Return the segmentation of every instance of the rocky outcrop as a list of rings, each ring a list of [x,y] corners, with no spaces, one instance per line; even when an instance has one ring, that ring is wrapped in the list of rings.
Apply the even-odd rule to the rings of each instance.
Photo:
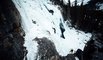
[[[52,42],[48,39],[44,37],[45,38],[36,38],[33,40],[37,41],[38,45],[38,55],[37,53],[38,56],[36,57],[40,57],[37,59],[42,60],[49,60],[47,59],[52,60],[54,60],[52,59],[57,60],[59,55],[55,48],[54,43]]]
[[[94,34],[91,39],[87,44],[87,46],[85,46],[83,53],[83,59],[86,60],[103,60],[103,56],[102,58],[103,54],[103,34],[99,33],[98,34]]]
[[[53,42],[47,38],[45,37],[41,38],[36,38],[33,40],[37,41],[38,45],[38,49],[37,58],[34,60],[75,60],[75,55],[73,54],[68,54],[67,56],[63,56],[59,55],[57,51]]]
[[[0,0],[0,60],[23,60],[24,57],[25,49],[23,45],[24,43],[24,38],[23,37],[24,33],[21,26],[21,18],[20,14],[14,5],[12,1],[13,0]]]

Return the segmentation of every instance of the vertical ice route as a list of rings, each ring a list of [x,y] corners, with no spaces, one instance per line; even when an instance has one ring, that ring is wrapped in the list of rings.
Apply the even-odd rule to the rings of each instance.
[[[56,6],[52,5],[50,1],[48,0],[12,0],[16,6],[16,7],[19,11],[22,18],[22,26],[25,31],[26,35],[24,38],[25,38],[25,42],[24,46],[27,47],[28,52],[27,57],[28,60],[34,60],[37,52],[37,46],[38,44],[34,41],[32,40],[36,37],[43,38],[41,37],[46,37],[52,41],[53,41],[59,54],[63,56],[65,56],[69,53],[71,53],[70,50],[73,49],[74,51],[74,52],[79,48],[83,50],[84,47],[86,42],[85,40],[89,41],[88,40],[90,39],[91,35],[92,34],[86,33],[88,34],[83,33],[85,32],[79,31],[81,33],[76,32],[78,31],[73,28],[71,30],[66,23],[65,21],[64,23],[62,16],[60,12],[60,10],[58,10],[58,6]],[[65,39],[64,39],[60,37],[61,35],[60,27],[59,25],[61,22],[62,20],[63,25],[65,29],[64,35],[65,37]],[[54,12],[53,16],[51,13],[50,14],[43,4],[45,4],[48,8],[49,9],[53,10]],[[55,28],[56,32],[55,34],[53,28]],[[32,23],[33,20],[34,22],[35,20],[36,24]],[[61,21],[60,20],[61,18]]]

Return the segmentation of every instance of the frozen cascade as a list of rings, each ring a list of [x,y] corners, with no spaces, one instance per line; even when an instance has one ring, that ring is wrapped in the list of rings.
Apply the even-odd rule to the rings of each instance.
[[[78,31],[77,30],[73,28],[71,30],[66,23],[68,21],[65,21],[64,23],[63,18],[59,9],[58,10],[58,6],[56,6],[52,5],[50,1],[48,0],[12,0],[16,6],[20,13],[22,18],[22,26],[25,31],[26,36],[23,38],[25,38],[25,42],[24,46],[27,47],[28,52],[27,57],[28,60],[34,60],[37,52],[38,47],[37,49],[37,45],[39,45],[34,41],[33,40],[34,38],[39,37],[39,38],[46,37],[49,39],[55,44],[56,48],[56,49],[60,55],[65,56],[70,53],[71,53],[70,50],[73,49],[74,51],[75,52],[78,48],[82,50],[83,50],[84,47],[86,42],[88,41],[92,35],[89,33],[85,33],[81,31],[76,32]],[[65,30],[63,34],[64,34],[65,39],[61,37],[61,36],[60,23],[64,24],[63,25],[63,27]],[[47,8],[51,10],[53,10],[54,13],[52,14],[49,12],[48,12]],[[55,29],[55,33],[54,31]],[[86,39],[87,41],[85,41]],[[81,33],[78,33],[79,32]]]

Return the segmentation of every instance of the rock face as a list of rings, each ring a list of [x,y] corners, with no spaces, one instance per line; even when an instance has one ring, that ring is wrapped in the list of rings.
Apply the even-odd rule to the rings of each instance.
[[[87,47],[86,45],[83,53],[83,56],[84,60],[103,60],[103,34],[94,34],[90,41],[87,43]]]
[[[48,39],[44,37],[45,38],[35,38],[35,42],[36,40],[39,45],[38,46],[38,52],[39,60],[47,60],[49,59],[54,60],[52,59],[56,60],[57,60],[59,55],[55,48],[54,43],[49,40]]]
[[[19,13],[13,3],[12,0],[0,0],[0,60],[23,60],[25,52],[25,50],[23,46],[24,42],[23,34],[24,34],[20,24],[21,24],[21,17]]]
[[[38,45],[38,52],[36,60],[75,60],[75,55],[73,54],[69,54],[66,56],[60,56],[57,51],[53,42],[48,39],[49,38],[44,37],[42,38],[36,38],[33,40],[37,41]]]

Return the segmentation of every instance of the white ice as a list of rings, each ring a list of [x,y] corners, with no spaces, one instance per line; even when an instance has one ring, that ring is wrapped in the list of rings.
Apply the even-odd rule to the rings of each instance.
[[[72,49],[74,50],[73,53],[79,48],[79,49],[83,50],[85,45],[85,43],[90,39],[91,35],[90,33],[85,33],[81,31],[77,31],[76,29],[72,28],[71,30],[69,26],[68,28],[68,24],[66,22],[68,21],[65,21],[64,23],[63,18],[59,9],[58,10],[58,6],[52,5],[50,1],[48,0],[12,0],[16,6],[19,11],[22,18],[22,26],[25,31],[26,35],[24,38],[25,38],[25,42],[24,46],[27,47],[28,52],[27,57],[28,60],[34,60],[36,55],[38,51],[37,50],[37,46],[38,44],[34,41],[32,40],[36,37],[43,38],[41,37],[46,37],[52,41],[53,41],[59,54],[63,56],[65,56],[69,53],[71,53],[70,50]],[[65,38],[66,39],[64,39],[60,37],[61,35],[60,26],[58,25],[62,22],[63,23],[65,30],[64,34]],[[52,16],[51,12],[50,14],[44,5],[46,5],[48,9],[50,9],[54,11],[54,13]],[[57,29],[56,30],[56,32],[55,34],[53,28]],[[32,23],[33,20],[34,22],[35,20],[36,24]],[[60,20],[61,18],[61,22]],[[86,39],[87,41],[85,41]],[[79,32],[81,33],[78,33]]]

